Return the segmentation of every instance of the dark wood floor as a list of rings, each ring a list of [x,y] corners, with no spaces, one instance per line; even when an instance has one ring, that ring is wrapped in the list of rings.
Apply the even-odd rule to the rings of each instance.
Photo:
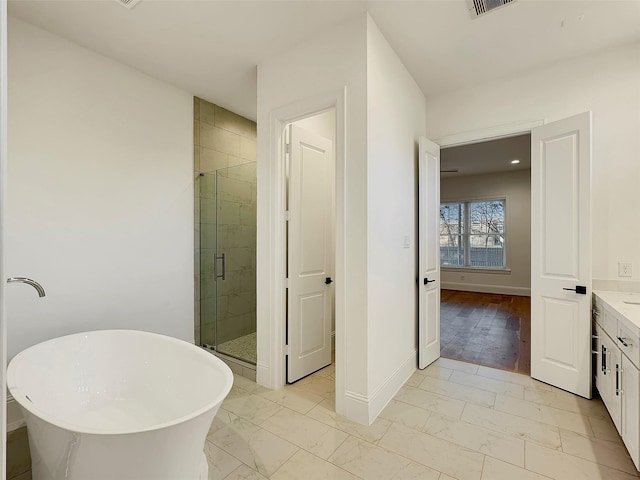
[[[441,355],[444,357],[530,375],[530,297],[442,290],[441,295]]]

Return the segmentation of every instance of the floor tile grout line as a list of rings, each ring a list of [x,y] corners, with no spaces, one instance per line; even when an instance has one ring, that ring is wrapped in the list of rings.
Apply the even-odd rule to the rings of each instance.
[[[577,412],[575,410],[571,410],[563,407],[550,404],[530,401],[531,400],[522,399],[522,400],[535,405],[549,407],[571,413],[577,414],[590,419],[591,418],[598,420],[604,419],[604,417],[599,416],[591,415],[587,413]]]
[[[495,455],[483,452],[475,448],[460,444],[450,440],[448,440],[432,434],[423,430],[422,433],[424,433],[440,440],[446,441],[461,448],[467,449],[483,455],[486,457],[488,456],[504,463],[520,468],[524,468],[524,467],[503,458],[499,458]],[[493,430],[482,426],[473,424],[464,420],[461,417],[455,420],[474,427],[482,429],[487,430],[494,433],[498,433],[507,437],[511,437],[515,439],[523,441],[523,451],[525,447],[525,440],[516,436],[506,433],[507,432]],[[523,453],[523,464],[524,466],[524,451]]]
[[[623,473],[629,475],[634,475],[640,478],[640,472],[636,471],[636,472],[631,474],[627,471],[598,462],[563,451],[556,451],[556,452],[581,460],[588,462],[599,467],[603,467]],[[536,445],[540,447],[551,450],[547,447],[542,446],[540,445]],[[630,457],[629,457],[631,464],[634,465]],[[536,443],[534,442],[528,442],[531,443]]]
[[[529,420],[549,426],[560,428],[564,428],[565,430],[574,431],[575,433],[582,434],[581,432],[578,432],[569,428],[561,427],[536,419],[536,420],[514,413],[499,409],[494,407],[495,411],[504,413],[508,414]],[[579,415],[583,417],[587,417],[584,415],[575,413],[576,412],[567,412],[569,413],[573,413],[576,415]],[[541,405],[546,407],[551,408],[558,409],[552,406],[547,405]],[[596,438],[595,435],[587,435],[592,438]],[[538,404],[533,404],[537,405],[541,406]],[[525,401],[527,400],[522,400]],[[533,402],[528,402],[531,403]]]
[[[484,389],[480,387],[472,385],[449,379],[448,382],[453,384],[466,386],[480,390],[487,391],[491,393],[500,394],[520,399],[524,400],[524,391],[522,398],[518,396],[512,395],[504,391],[500,392],[493,390]],[[509,383],[500,380],[474,375],[479,378],[487,380],[491,380],[505,384]],[[524,389],[523,385],[511,384]]]
[[[492,432],[499,433],[511,437],[535,444],[542,447],[557,451],[562,451],[562,446],[560,446],[560,450],[548,447],[548,446],[529,438],[524,438],[517,434],[508,432],[498,427],[494,428],[474,423],[464,419],[464,408],[460,420],[460,421],[473,426],[483,428]],[[487,407],[478,406],[474,404],[474,406],[498,413],[515,417],[535,423],[538,423],[547,427],[558,430],[558,436],[560,439],[559,427],[552,425],[545,424],[541,422],[522,417],[506,412]],[[465,403],[465,410],[467,405]]]
[[[449,394],[442,392],[436,392],[429,390],[420,387],[409,387],[429,393],[438,395],[455,400],[460,401],[476,404],[480,406],[485,406],[468,400],[461,400],[458,396],[458,398]],[[450,382],[454,385],[458,385],[467,388],[472,388],[479,391],[483,393],[487,393],[497,395],[495,392],[490,392],[466,385],[461,385]],[[495,406],[495,398],[493,403]]]
[[[403,458],[414,464],[420,465],[443,474],[444,473],[433,466],[421,462],[406,456],[402,453],[391,450],[376,443],[373,443],[363,439],[356,436],[351,435],[359,441],[368,443],[374,446],[382,449],[386,452]],[[456,447],[465,449],[470,450],[465,448],[438,438],[436,437],[432,437],[445,442],[450,443]],[[421,431],[419,433],[431,436],[425,432]],[[379,442],[384,438],[384,434],[378,441]],[[395,422],[392,423],[387,430],[388,431]],[[405,426],[401,424],[397,425]]]

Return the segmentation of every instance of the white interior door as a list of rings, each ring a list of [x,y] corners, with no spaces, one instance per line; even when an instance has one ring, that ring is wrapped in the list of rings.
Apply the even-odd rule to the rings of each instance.
[[[331,322],[332,310],[333,242],[332,227],[333,215],[334,169],[333,146],[330,140],[296,126],[292,125],[290,130],[289,185],[288,266],[288,343],[287,382],[291,383],[324,367],[331,363]]]
[[[591,398],[591,241],[590,208],[591,120],[591,112],[579,115],[532,129],[531,146],[532,237],[531,244],[531,377],[587,398]]]
[[[419,276],[419,318],[418,365],[421,369],[426,367],[440,357],[440,251],[439,247],[440,171],[440,146],[421,136],[419,143]]]

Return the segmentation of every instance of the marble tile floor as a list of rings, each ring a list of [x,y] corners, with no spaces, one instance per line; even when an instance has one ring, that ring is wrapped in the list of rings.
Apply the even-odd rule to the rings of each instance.
[[[217,351],[235,358],[251,363],[255,365],[257,360],[257,339],[256,332],[254,332],[223,343],[217,346]]]
[[[503,480],[627,480],[640,478],[601,401],[582,399],[522,375],[442,358],[423,371],[417,370],[371,426],[360,425],[334,414],[334,366],[330,366],[296,383],[276,391],[266,389],[243,377],[237,376],[232,390],[213,422],[205,445],[210,466],[209,479],[341,480],[345,479]]]

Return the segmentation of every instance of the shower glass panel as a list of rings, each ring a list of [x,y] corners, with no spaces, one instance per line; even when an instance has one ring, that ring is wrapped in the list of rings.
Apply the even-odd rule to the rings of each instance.
[[[207,173],[200,177],[200,237],[201,241],[200,280],[201,344],[222,353],[252,364],[256,364],[256,163],[247,163]]]

